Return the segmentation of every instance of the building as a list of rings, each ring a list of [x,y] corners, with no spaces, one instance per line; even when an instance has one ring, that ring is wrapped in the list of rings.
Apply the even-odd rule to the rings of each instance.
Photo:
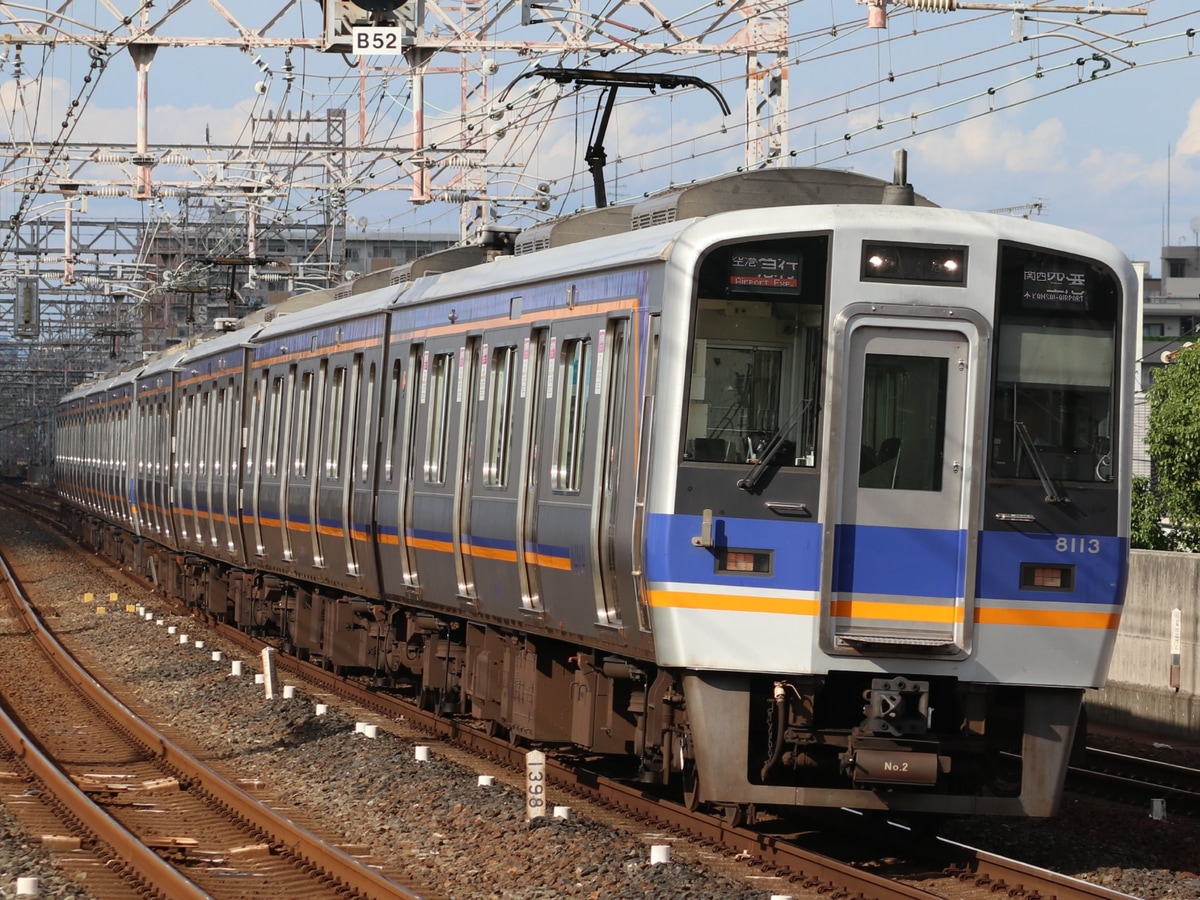
[[[231,247],[227,236],[236,229],[231,227],[167,231],[152,238],[149,261],[162,271],[172,274],[149,302],[141,304],[141,351],[157,351],[206,330],[216,317],[239,317],[253,310],[277,303],[295,294],[328,287],[347,279],[406,263],[419,257],[457,244],[457,235],[402,232],[347,232],[335,228],[333,241],[326,231],[293,227],[271,231],[260,238],[251,256],[244,243]]]

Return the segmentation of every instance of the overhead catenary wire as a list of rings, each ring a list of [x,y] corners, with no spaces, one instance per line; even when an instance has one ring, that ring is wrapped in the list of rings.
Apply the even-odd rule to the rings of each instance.
[[[1047,82],[1071,69],[1055,60],[1076,54],[1064,47],[1060,57],[1040,50],[1025,62],[1032,74],[981,88],[971,82],[1017,65],[1004,28],[995,29],[996,40],[975,52],[919,65],[898,65],[897,48],[912,41],[988,28],[989,15],[938,16],[935,25],[923,21],[928,14],[897,8],[887,32],[867,34],[861,20],[836,14],[849,8],[831,6],[820,23],[812,23],[811,8],[794,2],[774,6],[780,15],[799,19],[788,39],[787,62],[794,67],[819,66],[869,51],[876,56],[875,77],[853,86],[797,93],[787,109],[791,156],[822,163],[837,161],[918,134],[927,134],[1074,88]],[[406,75],[362,66],[336,74],[310,72],[307,58],[301,54],[292,98],[283,101],[273,87],[270,96],[278,115],[286,104],[316,122],[364,86],[368,119],[359,124],[366,136],[361,149],[379,151],[361,156],[362,165],[348,172],[337,187],[351,204],[367,202],[372,195],[403,192],[408,172],[397,164],[395,148],[404,146],[411,108],[384,99]],[[554,95],[546,93],[506,112],[507,134],[502,141],[483,139],[486,109],[453,110],[449,105],[431,105],[440,161],[450,147],[467,149],[488,146],[496,171],[554,183],[561,209],[585,205],[586,172],[577,153],[558,171],[539,173],[532,148],[540,136],[551,134],[574,116]],[[714,83],[737,84],[743,73],[727,71],[724,58],[701,59],[672,54],[675,36],[695,27],[703,34],[736,23],[706,4],[694,4],[665,24],[637,29],[611,15],[619,6],[612,0],[577,24],[587,36],[622,42],[637,54],[583,54],[585,61],[597,66],[659,68],[679,72],[717,72]],[[673,181],[672,167],[682,158],[723,171],[735,166],[743,144],[740,128],[713,117],[698,119],[679,104],[671,103],[672,134],[654,149],[621,143],[621,187],[635,192],[657,175]],[[329,188],[301,172],[302,146],[282,146],[279,133],[265,128],[247,141],[252,149],[299,174],[288,190],[270,203],[277,216],[324,216],[320,200],[304,199],[304,192]],[[482,6],[464,19],[464,30],[487,26],[504,38],[527,34],[511,18],[497,17]],[[372,222],[432,222],[445,213],[434,206],[372,215]],[[1037,77],[1037,96],[1012,103],[1002,94]],[[149,24],[157,28],[188,5],[179,1]],[[1149,41],[1138,39],[1139,69],[1166,61],[1145,59]],[[643,98],[629,97],[618,101],[617,116],[630,112]],[[306,28],[319,33],[321,23],[304,8],[299,9]],[[968,109],[972,102],[993,97],[989,112]],[[110,29],[137,32],[141,25],[127,22]],[[854,125],[855,118],[870,112],[870,125]],[[796,143],[795,136],[815,133],[818,139]],[[451,31],[443,28],[441,46],[449,46]],[[892,113],[898,103],[910,106],[902,115]],[[247,121],[236,141],[249,136]],[[917,105],[911,101],[922,96],[932,101]],[[275,71],[280,63],[263,55]],[[990,14],[991,21],[1000,22],[1003,14]],[[436,160],[439,172],[451,170]]]

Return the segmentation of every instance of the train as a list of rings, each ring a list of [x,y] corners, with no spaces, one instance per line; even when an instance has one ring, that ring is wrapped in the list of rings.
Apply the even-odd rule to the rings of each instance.
[[[55,474],[65,515],[76,535],[213,619],[277,638],[284,650],[333,670],[409,691],[423,707],[528,746],[555,747],[624,762],[631,777],[741,821],[764,810],[839,807],[884,814],[1055,816],[1087,689],[1102,687],[1118,629],[1127,570],[1137,277],[1127,258],[1104,240],[1043,222],[940,207],[912,188],[899,165],[891,181],[834,169],[777,167],[710,179],[523,229],[489,227],[479,241],[286,301],[76,387],[57,406]]]

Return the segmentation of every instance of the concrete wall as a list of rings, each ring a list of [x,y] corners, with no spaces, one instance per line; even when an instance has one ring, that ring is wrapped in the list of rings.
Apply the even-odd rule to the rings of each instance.
[[[1090,720],[1194,738],[1200,733],[1200,554],[1137,551],[1131,553],[1129,584],[1121,624],[1106,687],[1102,691],[1089,693],[1086,698]],[[1180,610],[1181,653],[1178,691],[1170,686],[1172,611]]]

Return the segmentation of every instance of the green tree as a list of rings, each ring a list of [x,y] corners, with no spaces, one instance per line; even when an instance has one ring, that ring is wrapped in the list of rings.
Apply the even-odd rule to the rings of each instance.
[[[1164,514],[1162,504],[1152,489],[1149,479],[1144,477],[1135,477],[1132,484],[1131,532],[1131,546],[1140,549],[1165,550],[1173,549],[1170,537],[1161,524]]]
[[[1141,498],[1144,502],[1156,494],[1162,515],[1170,522],[1168,543],[1172,549],[1200,550],[1200,346],[1181,348],[1166,368],[1159,371],[1147,395],[1150,404],[1149,427],[1146,442],[1148,451],[1155,464],[1156,481],[1154,494],[1150,494],[1148,484]]]

